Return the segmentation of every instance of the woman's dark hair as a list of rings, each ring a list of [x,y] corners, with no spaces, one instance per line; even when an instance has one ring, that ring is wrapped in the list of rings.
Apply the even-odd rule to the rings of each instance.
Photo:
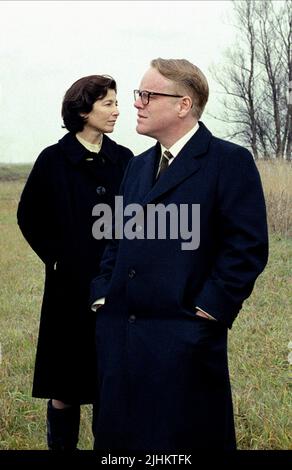
[[[107,75],[92,75],[81,78],[72,84],[65,94],[62,104],[62,116],[64,123],[64,127],[68,129],[68,131],[75,133],[82,131],[87,118],[81,116],[80,113],[88,113],[92,110],[93,106],[96,101],[105,97],[109,89],[114,89],[117,93],[117,88],[115,80],[111,77]]]

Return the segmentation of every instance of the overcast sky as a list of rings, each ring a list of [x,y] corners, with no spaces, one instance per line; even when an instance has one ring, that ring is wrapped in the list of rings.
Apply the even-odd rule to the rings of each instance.
[[[154,144],[153,139],[135,134],[136,114],[133,104],[133,89],[138,87],[143,73],[147,70],[150,60],[157,57],[170,58],[186,58],[201,68],[209,80],[211,96],[202,120],[217,135],[223,135],[224,130],[220,124],[209,117],[208,112],[216,113],[217,102],[216,87],[208,70],[212,63],[219,64],[223,59],[223,51],[234,42],[235,30],[232,26],[232,1],[210,1],[0,1],[0,163],[33,162],[43,148],[56,142],[64,135],[60,113],[61,104],[65,91],[80,77],[92,74],[110,74],[117,80],[120,116],[114,132],[111,137],[118,142],[131,148],[137,154]]]

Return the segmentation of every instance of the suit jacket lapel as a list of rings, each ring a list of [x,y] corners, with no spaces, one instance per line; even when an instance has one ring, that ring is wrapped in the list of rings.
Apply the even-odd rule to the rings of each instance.
[[[163,194],[177,186],[192,174],[198,171],[201,165],[201,161],[200,157],[208,151],[209,143],[211,138],[211,134],[205,126],[200,122],[200,128],[196,133],[187,143],[181,151],[176,157],[170,167],[161,176],[153,186],[149,186],[149,175],[146,176],[146,171],[151,168],[144,166],[143,171],[142,180],[147,178],[147,188],[149,191],[145,192],[145,196],[142,202],[143,206],[158,198]],[[153,170],[151,173],[151,178],[153,178]]]

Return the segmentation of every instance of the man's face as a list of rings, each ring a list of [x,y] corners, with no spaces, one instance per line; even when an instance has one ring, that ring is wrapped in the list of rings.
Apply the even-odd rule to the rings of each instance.
[[[179,98],[164,96],[150,96],[149,103],[146,105],[143,104],[140,97],[135,101],[134,105],[138,111],[137,124],[136,129],[138,133],[152,137],[160,141],[172,134],[175,131],[178,120]],[[161,75],[157,70],[151,67],[144,75],[140,84],[139,90],[159,93],[174,94],[179,94],[177,89],[175,83]]]

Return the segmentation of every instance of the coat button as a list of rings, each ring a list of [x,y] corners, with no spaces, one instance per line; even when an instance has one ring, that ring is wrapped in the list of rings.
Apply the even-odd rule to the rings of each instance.
[[[130,315],[130,317],[128,319],[129,323],[134,323],[136,320],[136,316],[134,315]]]
[[[96,189],[97,194],[100,195],[104,195],[106,192],[106,188],[102,186],[98,186]]]
[[[128,275],[130,279],[133,279],[135,277],[136,273],[137,272],[133,269],[130,269]]]

